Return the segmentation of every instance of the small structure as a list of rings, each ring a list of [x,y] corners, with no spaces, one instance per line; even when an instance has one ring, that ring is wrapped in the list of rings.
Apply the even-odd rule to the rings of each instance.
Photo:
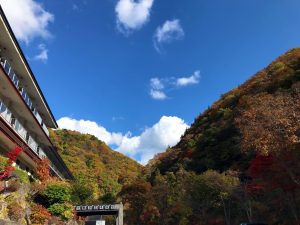
[[[102,216],[109,215],[115,215],[116,217],[116,225],[123,225],[123,204],[121,203],[119,204],[115,204],[95,205],[88,205],[76,206],[75,209],[77,216],[87,217],[86,223],[84,224],[89,225],[105,225],[105,223],[102,219]]]

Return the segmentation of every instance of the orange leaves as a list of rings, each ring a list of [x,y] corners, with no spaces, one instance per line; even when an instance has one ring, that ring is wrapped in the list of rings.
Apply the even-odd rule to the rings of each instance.
[[[39,179],[41,182],[45,182],[51,178],[50,173],[50,162],[47,158],[43,158],[38,164],[37,171],[37,175]]]
[[[41,205],[33,205],[31,208],[31,214],[30,216],[33,223],[34,224],[43,224],[48,220],[50,219],[51,215],[48,210]]]
[[[243,151],[255,150],[265,155],[272,152],[273,153],[293,148],[293,145],[300,143],[300,138],[297,132],[300,128],[300,94],[291,94],[287,92],[281,92],[273,95],[265,93],[260,94],[248,99],[247,103],[249,107],[240,110],[240,117],[236,118],[235,121],[241,132],[243,137],[242,139],[241,146]]]

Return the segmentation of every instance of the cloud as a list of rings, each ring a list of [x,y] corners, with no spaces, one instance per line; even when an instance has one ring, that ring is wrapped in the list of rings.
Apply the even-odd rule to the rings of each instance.
[[[115,8],[116,15],[117,19],[117,27],[120,32],[127,33],[130,31],[139,29],[149,20],[150,14],[150,13],[154,0],[141,0],[137,1],[133,0],[119,0]]]
[[[164,89],[164,86],[162,82],[159,78],[151,78],[150,80],[150,84],[153,89],[159,90]]]
[[[164,92],[163,90],[165,87],[162,81],[158,78],[151,78],[150,80],[150,84],[151,88],[150,91],[150,95],[153,99],[158,100],[163,100],[167,98],[167,96]]]
[[[48,59],[48,50],[44,44],[40,44],[38,47],[40,51],[40,53],[34,57],[35,60],[39,60],[45,63]]]
[[[123,136],[121,133],[112,133],[106,130],[107,129],[95,122],[87,120],[77,120],[72,118],[66,117],[61,117],[57,122],[60,128],[61,128],[78,131],[82,133],[90,134],[95,136],[109,145],[118,145],[122,142]]]
[[[125,118],[121,116],[113,116],[112,119],[113,122],[125,120]]]
[[[48,24],[54,21],[54,15],[46,11],[41,4],[33,0],[0,0],[0,3],[5,13],[16,36],[19,40],[23,41],[28,44],[31,40],[37,37],[40,37],[44,39],[49,38],[51,35],[48,29]]]
[[[148,161],[154,157],[154,155],[165,151],[168,146],[173,146],[177,144],[187,128],[189,127],[183,120],[177,117],[167,116],[163,116],[159,121],[151,127],[144,130],[140,136],[127,137],[123,140],[121,144],[116,150],[130,156],[139,156],[139,160],[141,164],[145,165]]]
[[[170,43],[175,40],[179,40],[183,39],[185,34],[183,29],[180,23],[180,20],[176,19],[172,20],[167,20],[163,25],[158,27],[154,35],[154,45],[155,49],[159,52],[161,52],[162,48],[162,45],[166,43]]]
[[[182,77],[177,79],[176,82],[177,86],[186,86],[199,83],[200,77],[200,71],[195,71],[194,74],[188,77]]]
[[[159,77],[151,78],[150,81],[150,91],[149,93],[152,98],[156,100],[164,100],[168,98],[168,95],[165,93],[176,90],[176,89],[190,85],[198,84],[200,81],[201,75],[200,77],[200,72],[201,71],[197,70],[192,75],[180,77],[179,78],[173,77],[157,78]]]
[[[151,159],[153,158],[155,154],[165,151],[168,146],[173,146],[177,144],[185,131],[189,126],[181,119],[177,117],[173,116],[162,116],[158,122],[151,127],[147,128],[138,136],[133,136],[129,131],[125,134],[106,131],[108,130],[95,122],[87,120],[78,120],[67,117],[63,117],[57,121],[60,128],[64,128],[94,135],[107,144],[116,146],[115,150],[120,152],[133,158],[138,160],[140,163],[145,164]]]
[[[72,10],[77,11],[79,11],[79,8],[77,4],[73,3],[72,6]]]
[[[167,98],[167,95],[162,91],[151,89],[150,91],[150,95],[153,99],[158,100],[163,100]]]

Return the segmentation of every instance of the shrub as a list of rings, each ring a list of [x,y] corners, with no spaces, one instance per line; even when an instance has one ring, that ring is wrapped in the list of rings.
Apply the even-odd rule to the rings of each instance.
[[[18,190],[19,190],[20,186],[20,183],[16,180],[12,180],[8,182],[8,188],[7,186],[6,191],[13,192],[14,192]]]
[[[60,203],[69,202],[71,198],[71,191],[68,185],[66,184],[60,183],[62,184],[50,184],[48,185],[43,193],[43,195],[48,203],[51,205],[56,203]]]
[[[8,215],[11,220],[16,221],[20,220],[23,216],[23,210],[21,206],[16,202],[13,202],[9,204],[7,208],[8,208]]]
[[[82,182],[76,181],[76,182],[72,184],[72,198],[71,196],[72,202],[73,202],[77,204],[86,204],[89,199],[93,196],[93,191],[91,187],[84,184]]]
[[[7,159],[8,160],[6,157],[0,156],[0,171],[3,171],[4,170],[7,163]]]
[[[101,203],[106,204],[114,204],[116,201],[116,197],[111,193],[107,193],[103,195],[103,197],[102,195],[100,199]]]
[[[48,210],[41,205],[33,205],[31,208],[31,213],[30,218],[32,223],[35,224],[43,224],[48,220],[50,219],[51,215]]]
[[[73,216],[73,206],[71,204],[65,203],[58,203],[51,205],[48,209],[52,214],[59,217],[64,220],[68,220],[72,218]]]
[[[51,216],[51,217],[48,221],[48,225],[65,225],[65,223],[59,218],[55,216]]]
[[[26,171],[22,170],[17,168],[14,172],[13,170],[14,175],[15,173],[16,175],[19,179],[21,183],[25,184],[29,184],[30,182],[29,177]]]

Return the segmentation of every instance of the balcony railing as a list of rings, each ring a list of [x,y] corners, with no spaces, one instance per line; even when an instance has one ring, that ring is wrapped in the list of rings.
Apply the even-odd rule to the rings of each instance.
[[[44,124],[42,124],[42,127],[45,133],[49,136],[49,131],[46,125]]]
[[[38,144],[35,140],[24,127],[20,122],[11,112],[5,104],[0,100],[0,116],[2,116],[6,121],[19,135],[28,145],[35,153],[39,158],[47,157],[43,150]]]
[[[29,96],[26,91],[22,86],[21,88],[20,82],[17,76],[14,72],[12,68],[6,59],[2,58],[0,58],[0,61],[3,68],[15,86],[19,91],[22,97],[35,116],[37,120],[42,127],[46,134],[49,136],[49,132],[36,108],[34,107],[32,102]]]
[[[50,161],[50,167],[62,180],[63,178],[63,176],[53,163]]]

